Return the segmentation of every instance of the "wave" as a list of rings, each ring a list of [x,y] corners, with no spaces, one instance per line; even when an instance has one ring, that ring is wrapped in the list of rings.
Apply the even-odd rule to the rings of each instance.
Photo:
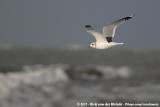
[[[73,79],[78,78],[88,80],[93,80],[102,79],[106,80],[119,79],[126,79],[133,78],[137,76],[137,72],[135,72],[130,68],[126,66],[116,67],[112,66],[98,65],[92,66],[94,65],[90,65],[88,66],[79,66],[72,68],[68,69],[68,72],[71,72],[68,74],[72,76],[71,77],[75,78]]]
[[[75,67],[74,69],[68,65],[62,64],[56,64],[52,65],[44,66],[45,65],[24,66],[22,71],[16,72],[10,72],[6,74],[1,73],[0,76],[0,93],[3,93],[0,97],[6,96],[12,89],[18,87],[22,84],[33,85],[39,86],[40,85],[52,83],[56,84],[60,82],[66,82],[70,81],[70,77],[74,77],[74,79],[78,78],[79,79],[89,80],[106,79],[106,80],[111,79],[122,78],[127,79],[125,78],[130,78],[134,77],[134,74],[132,70],[128,67],[120,67],[118,68],[110,66],[103,66],[101,65],[97,66],[93,66]]]
[[[77,102],[85,103],[96,102],[143,102],[143,101],[151,103],[151,102],[155,102],[160,100],[159,92],[160,85],[148,83],[146,83],[139,85],[133,85],[131,80],[138,75],[134,70],[127,66],[116,67],[112,66],[99,65],[77,66],[73,67],[65,64],[54,64],[52,65],[42,65],[24,66],[22,72],[10,72],[6,74],[1,73],[0,76],[0,106],[5,107],[18,107],[16,106],[25,107],[34,107],[38,106],[47,107],[69,107],[76,106]]]
[[[6,74],[1,73],[0,76],[0,91],[4,93],[8,93],[11,88],[17,87],[21,84],[25,84],[40,85],[47,83],[56,83],[61,81],[65,81],[65,82],[70,80],[70,76],[74,77],[74,79],[77,78],[91,80],[96,80],[100,78],[103,79],[111,79],[122,78],[126,79],[127,78],[131,78],[135,76],[134,74],[135,74],[129,67],[123,66],[118,68],[111,66],[101,66],[103,65],[96,66],[76,67],[74,68],[64,64],[53,64],[55,65],[50,65],[46,66],[42,65],[26,66],[23,67],[23,71],[15,72],[10,72]],[[69,72],[71,73],[68,73]]]
[[[19,87],[23,84],[31,85],[35,85],[37,86],[45,84],[63,82],[68,82],[69,80],[69,79],[64,70],[68,67],[65,65],[56,64],[54,65],[45,66],[41,65],[29,66],[25,66],[23,67],[23,71],[13,72],[12,74],[12,72],[5,74],[1,73],[0,76],[0,91],[1,95],[0,97],[3,97],[10,93],[12,89],[15,88]]]
[[[100,71],[100,73],[101,71],[105,79],[121,78],[128,79],[126,78],[131,78],[135,76],[136,76],[136,72],[135,72],[132,70],[130,70],[132,69],[126,66],[118,67],[118,68],[111,66],[96,66],[96,69]]]

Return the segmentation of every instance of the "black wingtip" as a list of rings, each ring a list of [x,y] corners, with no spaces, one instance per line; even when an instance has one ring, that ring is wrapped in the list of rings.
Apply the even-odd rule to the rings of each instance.
[[[128,17],[122,18],[125,19],[125,21],[130,19],[135,16],[134,14]]]
[[[124,17],[125,21],[131,19],[133,17],[125,17],[125,19]]]
[[[86,28],[91,27],[90,25],[87,25],[85,26]]]

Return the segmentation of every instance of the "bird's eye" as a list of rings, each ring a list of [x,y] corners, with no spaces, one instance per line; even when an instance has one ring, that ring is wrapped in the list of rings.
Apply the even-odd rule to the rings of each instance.
[[[93,44],[92,43],[92,45],[93,45]]]

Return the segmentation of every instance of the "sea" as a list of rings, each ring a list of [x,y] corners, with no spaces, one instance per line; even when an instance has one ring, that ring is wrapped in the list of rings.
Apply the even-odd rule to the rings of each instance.
[[[51,47],[32,47],[0,46],[0,107],[132,107],[130,106],[139,107],[160,107],[160,49],[141,49],[129,48],[131,49],[112,48],[104,50],[99,50],[77,46]]]

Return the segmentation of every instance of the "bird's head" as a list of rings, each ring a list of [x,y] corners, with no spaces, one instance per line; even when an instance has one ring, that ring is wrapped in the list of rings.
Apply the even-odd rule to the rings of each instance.
[[[89,45],[87,46],[89,47],[96,48],[96,44],[97,43],[93,42]]]

